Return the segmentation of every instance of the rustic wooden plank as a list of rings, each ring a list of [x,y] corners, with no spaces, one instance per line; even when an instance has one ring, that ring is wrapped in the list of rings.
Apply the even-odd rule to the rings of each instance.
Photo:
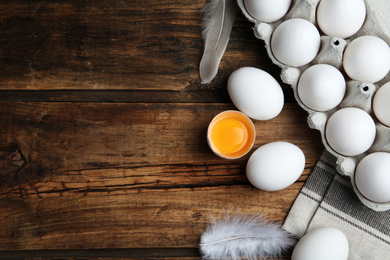
[[[208,86],[201,86],[198,74],[198,66],[203,50],[203,41],[201,35],[201,10],[205,4],[204,0],[192,1],[188,0],[134,1],[113,0],[109,1],[92,1],[80,0],[62,1],[0,1],[0,68],[2,72],[0,76],[0,89],[7,90],[97,89],[169,90],[186,92],[206,88],[221,90],[225,88],[227,77],[236,69],[243,66],[256,66],[265,69],[279,79],[280,69],[272,63],[267,54],[263,43],[254,37],[251,24],[237,9],[237,17],[226,53],[222,61],[217,78]]]
[[[205,136],[208,124],[217,113],[227,109],[235,109],[231,104],[106,104],[84,103],[0,103],[0,122],[2,126],[0,138],[0,144],[8,146],[12,145],[18,149],[27,162],[21,171],[42,176],[46,173],[108,168],[144,165],[153,166],[180,164],[212,164],[228,163],[213,154],[208,147]],[[309,129],[306,122],[306,113],[295,104],[286,104],[281,114],[273,120],[263,122],[259,121],[255,122],[257,136],[254,149],[262,144],[274,141],[289,141],[301,146],[308,158],[308,167],[312,167],[318,158],[319,152],[323,148],[317,131]],[[232,161],[234,163],[241,163],[248,159],[249,154],[244,158]]]
[[[141,248],[133,248],[129,249],[90,249],[68,250],[34,250],[14,251],[10,250],[4,251],[0,251],[0,259],[24,259],[29,260],[48,259],[73,259],[77,260],[88,259],[103,259],[107,260],[112,259],[164,259],[176,259],[180,260],[199,259],[200,254],[198,248],[151,248],[146,250]]]
[[[188,247],[193,248],[198,245],[200,236],[210,222],[210,214],[216,216],[225,210],[238,209],[247,214],[263,215],[275,221],[282,221],[285,217],[289,208],[303,184],[297,183],[282,191],[278,192],[263,192],[253,188],[249,185],[234,185],[226,187],[221,187],[161,189],[140,189],[138,193],[121,195],[101,194],[97,196],[81,193],[69,197],[25,198],[5,198],[0,200],[1,211],[0,242],[0,249],[31,250],[56,249],[117,248],[161,248],[170,247],[179,248]]]
[[[239,160],[224,160],[212,154],[205,140],[207,126],[213,116],[224,110],[235,108],[228,104],[120,104],[72,103],[2,102],[0,106],[1,144],[2,158],[9,158],[7,152],[18,155],[15,160],[16,166],[23,162],[23,167],[9,168],[7,174],[14,173],[17,178],[13,186],[3,186],[0,196],[0,250],[92,249],[135,248],[196,248],[201,234],[209,223],[210,214],[215,215],[229,209],[239,209],[246,214],[263,214],[272,220],[282,221],[323,149],[318,132],[307,127],[305,112],[295,104],[287,104],[278,118],[264,122],[255,122],[258,137],[254,148],[272,141],[290,141],[300,146],[307,156],[306,170],[299,181],[285,190],[277,192],[264,192],[253,188],[246,179],[244,168],[249,155]]]

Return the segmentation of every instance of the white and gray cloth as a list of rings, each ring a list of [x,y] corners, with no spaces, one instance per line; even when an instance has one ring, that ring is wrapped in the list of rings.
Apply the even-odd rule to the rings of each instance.
[[[284,223],[283,228],[293,234],[300,238],[308,231],[321,227],[334,227],[340,229],[347,236],[349,243],[349,260],[386,260],[390,260],[390,211],[377,212],[363,205],[353,191],[350,181],[337,173],[335,168],[336,158],[326,151],[325,151],[317,163],[295,201]]]

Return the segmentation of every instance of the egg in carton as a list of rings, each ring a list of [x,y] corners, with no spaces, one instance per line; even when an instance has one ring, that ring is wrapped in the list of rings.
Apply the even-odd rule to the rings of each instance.
[[[318,26],[316,15],[320,0],[292,0],[285,15],[276,21],[264,22],[257,20],[247,11],[245,0],[237,0],[239,6],[246,18],[255,24],[253,28],[255,37],[264,41],[269,56],[273,63],[281,68],[281,78],[283,82],[291,86],[298,104],[309,114],[307,119],[309,127],[320,131],[323,143],[326,149],[337,158],[337,171],[342,175],[350,177],[354,191],[363,204],[376,211],[390,210],[390,201],[370,200],[360,192],[356,184],[355,173],[359,162],[368,155],[377,152],[390,152],[390,127],[383,124],[376,117],[372,108],[373,98],[378,89],[390,80],[389,70],[381,80],[373,83],[362,80],[354,80],[347,76],[343,64],[343,60],[346,48],[352,41],[362,36],[376,36],[390,44],[390,19],[386,14],[390,9],[390,2],[379,0],[364,1],[365,5],[365,21],[353,35],[344,38],[325,35]],[[272,37],[276,28],[283,23],[296,18],[308,21],[317,28],[320,35],[319,50],[312,61],[307,64],[294,66],[285,65],[276,58],[271,46]],[[365,151],[356,155],[344,155],[337,151],[329,144],[326,132],[326,127],[331,116],[345,108],[358,108],[366,112],[372,118],[374,126],[374,139]],[[319,64],[325,64],[330,65],[342,72],[346,82],[346,90],[337,106],[325,111],[315,111],[303,103],[298,93],[297,87],[302,74],[309,68]],[[362,126],[362,130],[366,130],[366,126]],[[389,175],[386,182],[390,182]]]

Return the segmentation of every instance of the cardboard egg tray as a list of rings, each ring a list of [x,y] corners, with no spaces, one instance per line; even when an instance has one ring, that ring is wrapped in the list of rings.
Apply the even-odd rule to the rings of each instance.
[[[342,175],[350,177],[353,188],[355,192],[364,205],[376,211],[390,210],[390,202],[382,203],[377,203],[369,200],[362,196],[356,187],[354,175],[356,167],[360,160],[370,153],[379,151],[386,152],[390,152],[390,128],[383,125],[374,116],[371,105],[373,96],[379,87],[390,81],[390,73],[382,80],[374,84],[352,80],[345,75],[342,64],[344,49],[352,40],[360,36],[367,35],[371,35],[379,37],[385,41],[390,45],[390,17],[386,14],[386,10],[390,10],[390,1],[374,0],[365,1],[367,14],[366,19],[361,29],[354,35],[346,39],[324,35],[319,28],[316,21],[316,8],[321,0],[293,0],[290,8],[287,14],[280,20],[273,23],[263,23],[251,17],[245,8],[243,0],[237,0],[238,4],[246,18],[254,23],[253,31],[256,37],[264,42],[269,56],[273,63],[277,65],[281,68],[281,78],[283,82],[291,86],[294,92],[295,98],[300,106],[309,113],[307,119],[309,127],[320,131],[323,143],[326,149],[337,158],[337,171]],[[375,122],[377,131],[375,141],[368,151],[361,155],[350,157],[343,156],[334,151],[327,142],[325,136],[325,128],[328,118],[337,110],[346,107],[357,107],[362,109],[371,115]],[[310,64],[300,67],[290,67],[280,63],[273,55],[271,49],[270,44],[272,33],[280,23],[293,18],[300,18],[305,19],[313,23],[317,28],[321,35],[321,48],[315,59]],[[300,100],[297,93],[297,85],[300,75],[309,67],[316,64],[329,64],[339,69],[344,75],[347,84],[347,88],[345,96],[342,102],[335,108],[325,112],[314,111],[306,107]]]

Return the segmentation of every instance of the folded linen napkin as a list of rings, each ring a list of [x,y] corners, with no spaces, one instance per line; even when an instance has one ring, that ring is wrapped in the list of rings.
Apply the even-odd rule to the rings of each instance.
[[[349,179],[338,174],[336,170],[336,158],[325,150],[310,175],[292,207],[283,226],[284,229],[301,238],[308,231],[321,227],[334,227],[342,230],[347,237],[349,242],[349,260],[367,259],[380,260],[390,259],[390,211],[377,212],[363,205],[354,192]]]

